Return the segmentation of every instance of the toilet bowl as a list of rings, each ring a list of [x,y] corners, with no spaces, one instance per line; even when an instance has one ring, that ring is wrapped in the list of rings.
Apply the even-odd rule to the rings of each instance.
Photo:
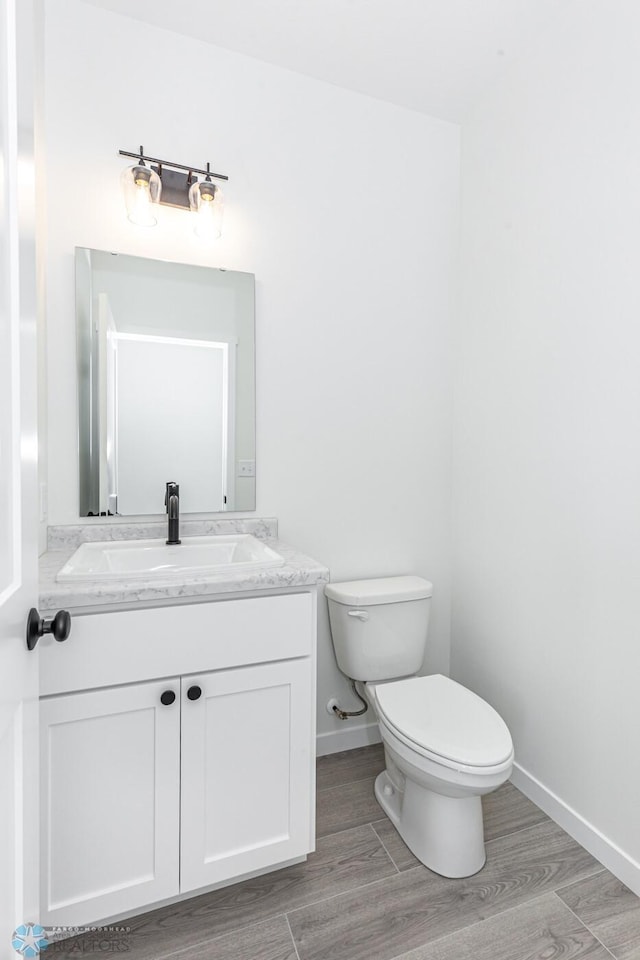
[[[326,586],[332,635],[338,666],[349,679],[361,681],[377,718],[385,752],[385,770],[375,779],[375,797],[411,851],[425,866],[446,877],[465,877],[480,871],[486,860],[481,796],[498,788],[511,774],[514,755],[510,732],[501,717],[489,704],[463,686],[442,675],[416,676],[424,658],[432,585],[421,577],[409,576],[331,584]]]
[[[447,877],[464,877],[478,872],[486,861],[481,797],[502,785],[509,778],[513,765],[513,747],[508,729],[498,714],[483,700],[459,684],[440,674],[385,683],[365,684],[367,695],[376,713],[385,751],[385,769],[375,781],[375,794],[378,802],[416,857],[433,871]]]

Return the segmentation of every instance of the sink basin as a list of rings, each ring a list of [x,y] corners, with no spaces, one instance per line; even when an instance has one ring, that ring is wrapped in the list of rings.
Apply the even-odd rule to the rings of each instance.
[[[59,572],[56,579],[60,582],[94,581],[116,579],[148,579],[158,577],[203,576],[224,573],[259,571],[284,565],[284,558],[262,542],[249,534],[185,538],[180,545],[167,545],[163,539],[97,542],[84,542]]]

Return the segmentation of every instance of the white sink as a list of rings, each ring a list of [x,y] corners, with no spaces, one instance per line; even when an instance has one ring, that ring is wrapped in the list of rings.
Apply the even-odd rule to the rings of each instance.
[[[97,542],[87,542],[82,544],[56,576],[57,581],[91,581],[117,579],[152,579],[157,576],[185,577],[237,572],[249,572],[278,567],[284,564],[284,558],[251,534],[185,538],[180,545],[167,545],[163,539]]]

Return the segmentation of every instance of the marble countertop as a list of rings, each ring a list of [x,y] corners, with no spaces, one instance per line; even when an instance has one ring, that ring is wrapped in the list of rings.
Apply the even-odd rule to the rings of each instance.
[[[58,583],[55,576],[83,541],[146,539],[164,536],[167,522],[81,524],[49,528],[49,548],[40,559],[40,580],[39,607],[41,615],[48,614],[61,608],[74,610],[137,603],[149,604],[176,600],[181,602],[193,598],[217,598],[237,593],[249,593],[305,587],[326,583],[330,579],[327,567],[278,539],[276,520],[225,520],[211,521],[185,521],[181,523],[181,536],[203,536],[215,534],[250,533],[262,540],[285,558],[285,564],[280,567],[251,572],[227,572],[203,576],[171,577],[128,580],[124,578],[100,582]]]

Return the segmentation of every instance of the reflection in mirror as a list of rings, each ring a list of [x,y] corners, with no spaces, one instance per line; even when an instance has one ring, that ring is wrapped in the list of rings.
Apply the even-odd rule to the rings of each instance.
[[[180,484],[181,513],[255,510],[255,425],[254,278],[251,274],[165,262],[76,247],[76,304],[78,349],[80,516],[140,515],[164,513],[165,483],[172,480]]]

